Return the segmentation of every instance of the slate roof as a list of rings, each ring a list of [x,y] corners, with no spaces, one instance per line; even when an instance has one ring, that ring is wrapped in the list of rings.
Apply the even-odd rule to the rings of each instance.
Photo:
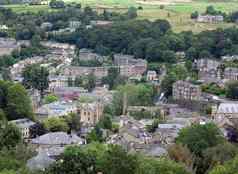
[[[36,123],[28,119],[20,119],[16,120],[10,121],[10,123],[16,124],[17,127],[22,128],[29,128],[34,125],[36,124]]]
[[[41,136],[31,140],[33,144],[46,145],[62,145],[79,144],[83,144],[84,141],[81,138],[74,134],[68,134],[64,132],[53,132],[55,133],[51,133],[45,134]]]
[[[46,156],[48,155],[44,153],[39,153],[38,155],[34,157],[27,161],[27,167],[31,170],[43,170],[45,169],[50,165],[55,162],[55,160],[50,158],[51,157]]]
[[[218,108],[218,109],[217,113],[220,114],[238,114],[238,103],[221,103]]]
[[[167,154],[167,150],[164,148],[157,145],[155,145],[151,147],[146,153],[147,155],[155,157],[160,157]]]

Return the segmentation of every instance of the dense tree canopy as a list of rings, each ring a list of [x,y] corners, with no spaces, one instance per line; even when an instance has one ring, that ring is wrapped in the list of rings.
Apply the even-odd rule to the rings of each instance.
[[[193,152],[196,155],[200,156],[202,155],[202,151],[205,150],[210,147],[213,147],[223,142],[223,138],[220,131],[216,126],[216,125],[210,123],[208,124],[202,125],[196,124],[191,126],[183,129],[179,132],[179,136],[176,139],[176,143],[180,143],[188,147],[192,153]]]
[[[105,146],[101,144],[91,144],[86,147],[70,147],[66,149],[60,160],[48,169],[45,173],[48,174],[59,174],[57,173],[65,174],[69,173],[74,174],[82,173],[89,174],[93,174],[101,172],[105,174],[119,174],[123,173],[128,174],[156,174],[160,173],[165,174],[189,174],[182,165],[176,163],[172,161],[165,159],[159,159],[149,158],[142,156],[137,156],[136,154],[132,154],[128,153],[119,146],[113,145]]]

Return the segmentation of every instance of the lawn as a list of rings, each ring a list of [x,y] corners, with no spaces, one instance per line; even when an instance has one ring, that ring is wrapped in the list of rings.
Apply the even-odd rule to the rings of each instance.
[[[48,5],[7,5],[4,7],[7,7],[11,9],[15,12],[21,14],[19,13],[31,12],[38,13],[36,12],[42,11],[46,11],[44,10],[51,11],[53,10],[49,8]]]
[[[212,5],[217,9],[225,12],[229,13],[233,11],[238,10],[238,0],[217,0],[220,2],[212,2],[216,0],[194,0],[190,2],[185,3],[177,2],[173,4],[165,5],[165,9],[160,9],[160,5],[142,5],[137,3],[136,0],[65,0],[66,3],[73,2],[78,2],[85,6],[90,6],[94,8],[100,12],[102,8],[108,9],[119,12],[125,12],[128,7],[134,6],[139,7],[137,6],[142,6],[144,10],[138,10],[138,19],[147,19],[151,20],[162,19],[166,19],[170,22],[172,26],[174,31],[177,32],[192,30],[194,32],[200,32],[204,30],[210,30],[218,28],[224,28],[229,27],[235,24],[224,23],[214,24],[207,24],[197,23],[190,19],[191,12],[198,11],[201,13],[205,11],[207,6]],[[10,5],[6,7],[12,8],[15,12],[20,13],[29,11],[32,12],[38,12],[42,10],[48,10],[46,11],[52,10],[46,5],[35,5],[31,6],[27,5]],[[171,2],[174,0],[160,0],[168,2],[167,1]],[[157,0],[150,0],[155,1]]]

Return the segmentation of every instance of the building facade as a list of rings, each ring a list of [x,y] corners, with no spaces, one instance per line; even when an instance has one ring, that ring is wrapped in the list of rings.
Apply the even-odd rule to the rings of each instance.
[[[185,81],[178,81],[173,84],[173,98],[176,100],[200,100],[201,98],[201,91],[200,86],[192,84],[192,83]]]
[[[82,103],[79,105],[78,112],[80,116],[80,120],[83,124],[94,125],[102,118],[103,112],[103,105],[101,103],[97,102],[93,102],[91,103]]]

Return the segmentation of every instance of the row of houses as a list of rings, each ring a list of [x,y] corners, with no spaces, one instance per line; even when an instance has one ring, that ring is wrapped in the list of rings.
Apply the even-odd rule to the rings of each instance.
[[[15,39],[11,38],[0,38],[0,56],[6,55],[10,55],[12,52],[12,51],[16,50],[20,50],[21,46],[24,45],[28,46],[29,45],[29,41],[16,41]]]
[[[204,23],[219,23],[224,21],[224,17],[221,15],[199,15],[196,20],[197,22]]]
[[[225,67],[223,63],[216,60],[208,59],[198,59],[200,60],[195,60],[194,65],[194,66],[198,71],[198,78],[204,82],[205,83],[210,83],[214,82],[224,86],[225,82],[231,80],[237,80],[238,78],[238,68],[230,67]]]

